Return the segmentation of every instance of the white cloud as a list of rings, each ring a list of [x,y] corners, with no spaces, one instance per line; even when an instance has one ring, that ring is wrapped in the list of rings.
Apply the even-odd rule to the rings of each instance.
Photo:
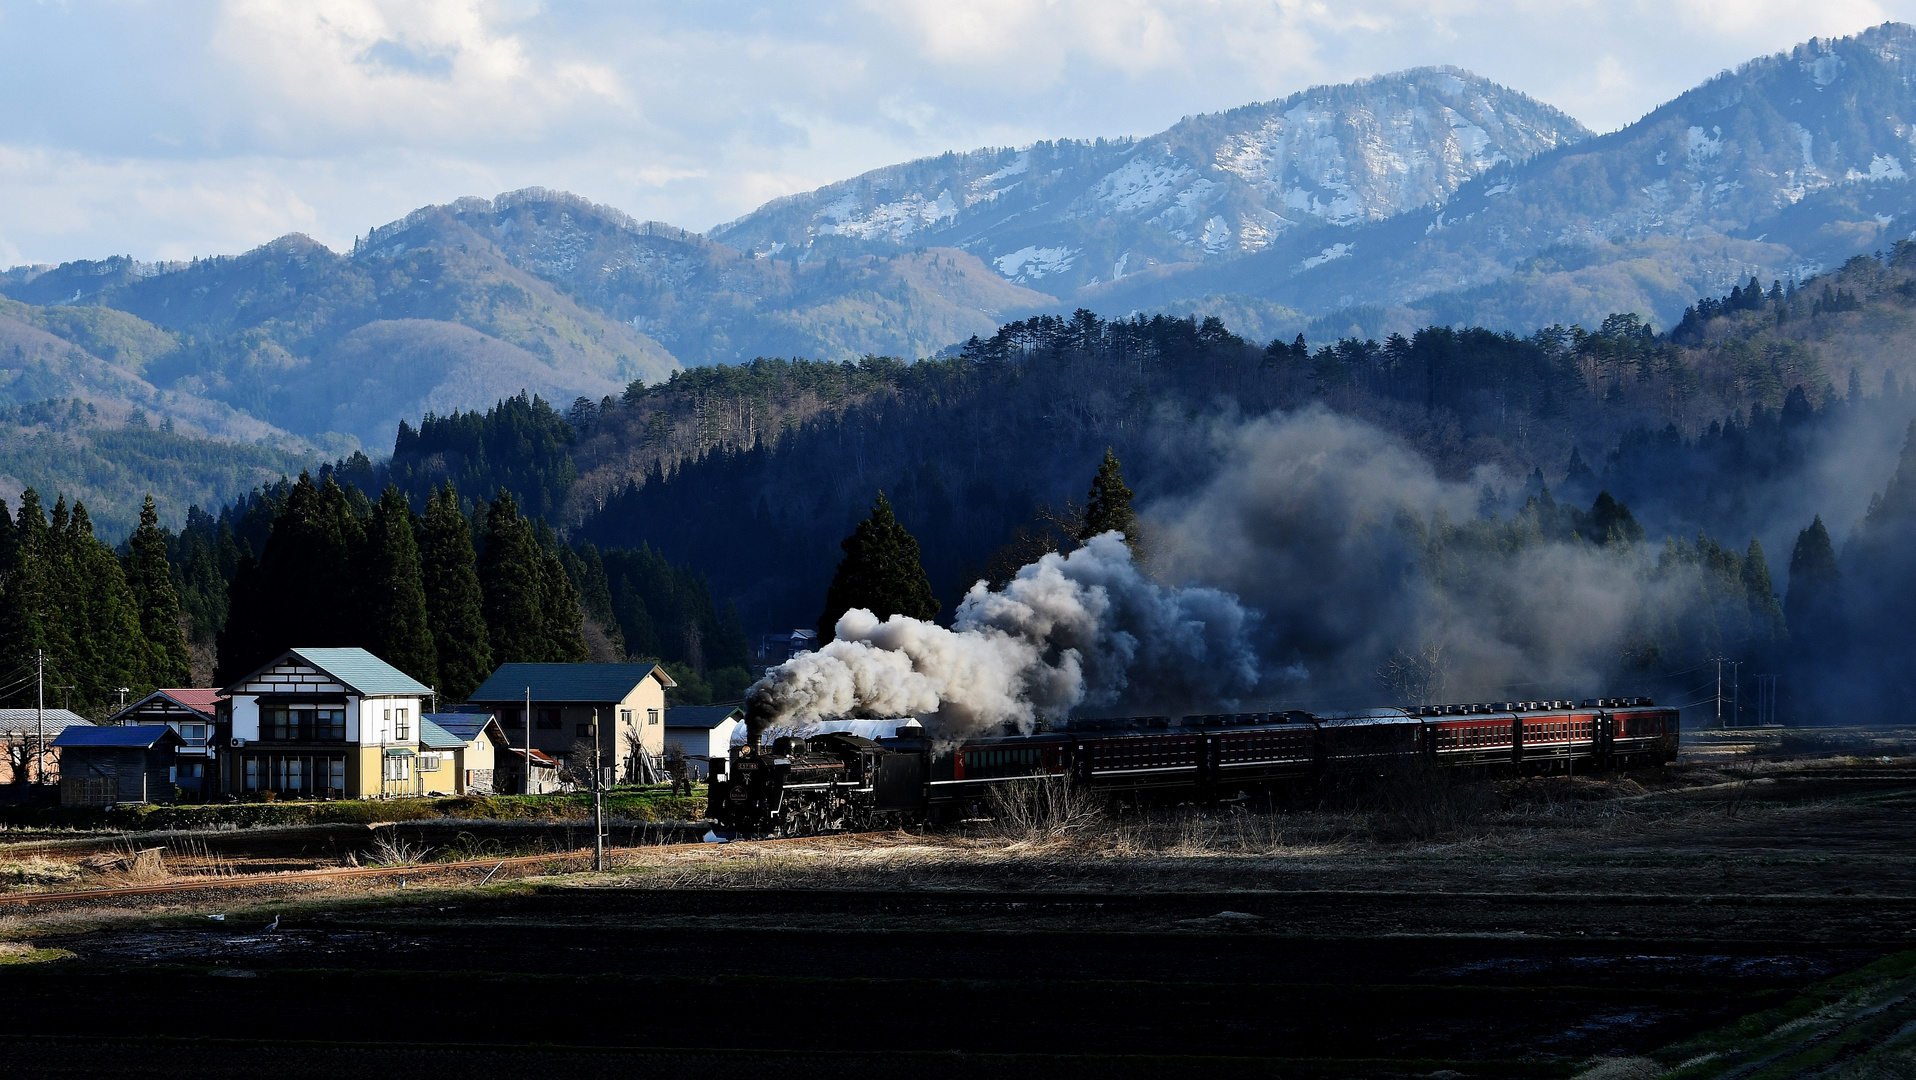
[[[1777,0],[1073,0],[837,0],[759,8],[657,2],[552,5],[513,0],[70,0],[0,7],[0,228],[0,259],[50,261],[125,252],[147,259],[238,250],[298,228],[335,247],[419,205],[535,184],[572,190],[635,214],[704,229],[779,195],[922,154],[1051,138],[1153,133],[1185,115],[1283,96],[1305,87],[1429,63],[1455,63],[1556,105],[1601,131],[1616,128],[1722,69],[1814,36],[1848,34],[1890,18],[1916,18],[1916,0],[1833,0],[1816,6]]]

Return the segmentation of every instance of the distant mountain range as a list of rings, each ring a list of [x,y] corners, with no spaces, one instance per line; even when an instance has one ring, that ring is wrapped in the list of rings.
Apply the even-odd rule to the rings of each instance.
[[[1022,150],[978,150],[894,166],[775,202],[711,232],[712,237],[766,258],[800,258],[817,251],[883,254],[924,245],[952,246],[977,254],[1008,279],[1060,297],[1155,268],[1226,265],[1322,227],[1350,228],[1441,204],[1463,185],[1490,170],[1584,140],[1591,132],[1562,112],[1459,69],[1428,68],[1302,92],[1290,98],[1182,120],[1165,132],[1140,140],[1042,143]]]
[[[619,394],[634,379],[654,383],[683,367],[779,356],[931,355],[1022,315],[1085,306],[1109,316],[1156,310],[1216,314],[1248,337],[1372,335],[1438,322],[1523,329],[1634,310],[1667,327],[1694,298],[1748,279],[1800,278],[1916,231],[1916,28],[1891,23],[1848,39],[1813,41],[1717,77],[1620,131],[1598,137],[1558,110],[1456,68],[1417,69],[1185,120],[1148,139],[1049,142],[921,159],[778,200],[703,236],[541,188],[424,208],[379,228],[342,254],[295,234],[240,255],[156,265],[121,257],[5,271],[0,291],[0,404],[77,397],[124,416],[135,405],[195,436],[265,442],[300,452],[386,447],[399,419],[488,404],[522,388],[561,402]]]

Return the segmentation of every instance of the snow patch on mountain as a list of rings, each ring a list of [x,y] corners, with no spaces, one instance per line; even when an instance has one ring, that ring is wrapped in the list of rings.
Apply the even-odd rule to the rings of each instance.
[[[1309,270],[1337,259],[1348,257],[1352,252],[1355,244],[1340,242],[1323,249],[1319,254],[1303,260],[1299,267],[1300,272]]]
[[[1040,247],[1031,245],[997,258],[992,262],[999,272],[1014,283],[1037,281],[1067,271],[1075,262],[1080,250],[1066,247]]]
[[[1851,168],[1846,175],[1846,179],[1853,182],[1858,181],[1875,182],[1889,180],[1906,180],[1907,175],[1898,157],[1885,154],[1873,155],[1867,174]]]
[[[1091,193],[1091,202],[1107,212],[1119,214],[1133,214],[1154,207],[1176,192],[1184,180],[1194,175],[1194,171],[1168,152],[1163,158],[1134,159],[1101,179]]]
[[[908,194],[905,198],[877,205],[870,210],[861,212],[859,195],[850,193],[817,213],[815,217],[829,220],[817,228],[818,235],[844,235],[863,240],[884,239],[902,243],[914,234],[955,218],[959,208],[947,188],[931,199],[917,193]]]

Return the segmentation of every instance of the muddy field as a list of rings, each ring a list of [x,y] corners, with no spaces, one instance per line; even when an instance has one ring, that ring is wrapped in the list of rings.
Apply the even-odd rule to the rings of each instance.
[[[954,830],[775,842],[660,846],[670,833],[638,834],[605,875],[515,866],[481,887],[476,870],[326,882],[301,880],[0,910],[0,1007],[12,1020],[5,1069],[41,1075],[364,1075],[619,1074],[665,1070],[700,1076],[1220,1076],[1908,1076],[1916,1062],[1905,1044],[1916,1030],[1916,741],[1907,731],[1692,737],[1678,766],[1648,775],[1386,787],[1276,807],[1107,813],[1013,829],[982,820]],[[220,836],[204,857],[279,867],[336,865],[366,840],[360,834]],[[8,846],[0,858],[72,864],[105,852],[185,848],[208,839],[77,837]],[[488,837],[493,854],[566,839],[529,833]],[[197,872],[186,851],[143,872],[176,881]],[[405,839],[431,859],[467,840],[421,833]]]

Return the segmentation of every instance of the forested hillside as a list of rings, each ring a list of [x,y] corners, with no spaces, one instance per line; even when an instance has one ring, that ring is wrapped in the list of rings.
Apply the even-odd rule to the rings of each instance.
[[[1034,317],[970,339],[956,357],[912,364],[872,356],[856,363],[773,360],[694,371],[560,410],[531,394],[402,426],[390,461],[355,454],[321,471],[341,535],[372,534],[377,496],[390,484],[414,513],[426,512],[449,483],[481,559],[488,547],[485,504],[507,490],[541,550],[566,572],[592,654],[661,657],[697,698],[742,687],[750,636],[816,623],[842,540],[882,491],[916,541],[944,611],[979,577],[999,581],[1030,557],[1075,543],[1073,522],[1101,458],[1112,452],[1138,496],[1141,552],[1162,576],[1225,585],[1262,612],[1274,695],[1290,700],[1496,692],[1525,679],[1679,692],[1704,658],[1732,650],[1757,669],[1805,664],[1789,627],[1837,603],[1831,580],[1869,581],[1895,545],[1849,546],[1870,505],[1872,537],[1891,535],[1906,481],[1892,482],[1916,408],[1908,337],[1916,331],[1916,243],[1796,286],[1751,282],[1700,303],[1669,333],[1622,314],[1593,329],[1549,326],[1526,336],[1438,326],[1384,340],[1246,342],[1215,319]],[[202,650],[235,615],[248,558],[265,567],[297,486],[281,481],[210,515],[196,512],[172,548],[183,604]],[[1808,688],[1835,670],[1823,661],[1792,681]]]

